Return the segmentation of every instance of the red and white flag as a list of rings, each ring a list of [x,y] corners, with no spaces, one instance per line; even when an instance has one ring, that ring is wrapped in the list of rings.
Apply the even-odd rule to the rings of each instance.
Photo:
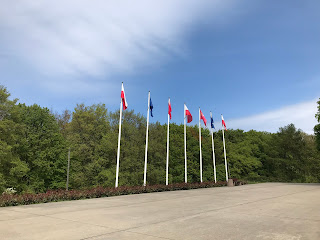
[[[226,130],[227,130],[225,121],[222,114],[221,115],[222,121],[222,125],[225,129]]]
[[[122,83],[121,97],[123,106],[123,110],[126,110],[128,106],[128,104],[126,100],[124,88]]]
[[[171,113],[172,111],[170,99],[169,97],[168,104],[168,113],[170,117],[170,121],[172,117]]]
[[[186,105],[184,105],[185,115],[187,117],[187,121],[189,124],[192,120],[192,116]]]
[[[207,121],[201,110],[200,111],[200,119],[202,119],[206,127],[206,125]]]

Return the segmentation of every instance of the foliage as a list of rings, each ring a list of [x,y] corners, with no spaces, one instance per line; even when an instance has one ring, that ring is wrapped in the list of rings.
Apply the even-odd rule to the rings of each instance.
[[[124,186],[116,188],[112,188],[102,187],[101,186],[89,189],[79,190],[73,190],[69,191],[63,190],[48,191],[45,193],[32,194],[28,193],[17,195],[7,194],[3,194],[0,197],[0,207],[22,205],[26,205],[38,203],[55,202],[59,201],[74,200],[94,198],[106,197],[122,195],[137,194],[155,192],[171,191],[180,190],[184,190],[202,188],[207,188],[225,186],[227,182],[204,182],[202,183],[181,183],[166,185],[153,185],[144,187],[142,186]]]
[[[66,149],[65,140],[60,132],[55,118],[47,108],[42,108],[37,105],[27,106],[23,104],[17,104],[17,100],[9,100],[10,95],[3,86],[0,90],[1,101],[0,106],[2,119],[0,123],[0,187],[2,190],[8,187],[14,187],[20,192],[28,191],[35,192],[42,192],[48,189],[60,188],[64,186],[65,172],[65,159],[64,157]]]
[[[52,189],[65,189],[68,147],[71,149],[71,157],[69,189],[86,189],[101,186],[105,188],[113,188],[115,181],[119,120],[119,111],[109,112],[104,104],[96,104],[89,106],[82,104],[77,105],[73,111],[66,110],[60,115],[51,113],[47,108],[43,108],[35,104],[30,106],[17,103],[18,99],[10,100],[10,95],[5,87],[0,87],[0,193],[13,186],[20,193],[42,193]],[[253,181],[320,182],[320,159],[316,144],[319,138],[316,131],[318,124],[315,128],[316,135],[309,135],[296,128],[292,123],[279,129],[277,133],[250,131],[228,129],[225,133],[228,165],[230,177]],[[119,186],[141,186],[143,182],[146,126],[146,118],[140,114],[136,114],[133,110],[125,110],[123,116],[120,156]],[[147,175],[147,185],[165,184],[166,171],[166,141],[167,125],[156,122],[149,125],[149,141]],[[184,125],[172,123],[170,127],[169,176],[169,184],[178,184],[184,182]],[[200,182],[199,146],[199,126],[187,126],[187,149],[188,183]],[[202,132],[203,182],[213,181],[212,146],[211,133],[205,127]],[[222,130],[215,131],[214,136],[217,176],[217,181],[225,181],[224,151],[222,141]],[[316,117],[320,120],[320,108]]]
[[[30,170],[26,162],[22,160],[20,155],[19,150],[24,143],[25,127],[21,119],[21,114],[17,105],[17,99],[9,100],[10,95],[5,87],[0,86],[0,190],[4,191],[8,187],[16,186],[18,190],[22,190],[24,188],[25,184],[24,185],[25,178]]]

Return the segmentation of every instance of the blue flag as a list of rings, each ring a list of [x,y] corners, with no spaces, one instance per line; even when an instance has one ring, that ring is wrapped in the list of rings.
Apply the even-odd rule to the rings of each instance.
[[[215,130],[213,118],[212,116],[212,113],[210,111],[211,123],[211,128],[214,128]]]
[[[150,105],[151,117],[153,117],[153,111],[152,113],[153,107],[152,101],[150,96]]]

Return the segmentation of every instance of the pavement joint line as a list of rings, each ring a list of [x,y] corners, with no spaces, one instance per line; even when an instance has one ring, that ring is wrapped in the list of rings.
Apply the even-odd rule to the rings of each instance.
[[[101,225],[94,224],[80,221],[69,219],[62,218],[56,217],[54,217],[49,215],[33,214],[36,216],[32,216],[35,217],[45,217],[54,219],[61,220],[69,222],[79,223],[83,224],[88,225],[99,227],[103,227],[103,228],[116,230],[116,231],[120,229],[105,226]],[[23,218],[19,218],[17,219],[10,219],[6,221],[16,220],[19,220]],[[33,217],[28,217],[29,218],[25,218],[25,219],[32,218]]]
[[[260,214],[263,216],[275,218],[282,219],[298,220],[301,220],[315,222],[320,222],[320,220],[311,219],[299,218],[290,217],[284,216],[277,216],[265,214]],[[238,213],[236,214],[243,215],[254,216],[257,214],[242,213]]]
[[[271,197],[257,200],[249,202],[243,203],[238,204],[233,206],[229,206],[228,208],[231,208],[240,206],[249,204],[253,203],[257,203],[257,202],[269,200],[279,198],[288,196],[293,195],[300,193],[302,193],[314,190],[315,189],[308,189],[310,190],[300,191],[296,192],[287,194],[284,195]]]
[[[163,239],[173,240],[175,239],[165,237],[161,237],[148,234],[136,232],[128,230],[125,231],[131,233],[139,234],[147,236],[155,237]]]
[[[161,239],[174,240],[175,240],[175,239],[163,237],[156,236],[148,234],[141,233],[137,232],[129,231],[126,229],[120,229],[117,231],[111,232],[97,235],[84,238],[79,239],[82,240],[84,240],[100,237],[116,233],[119,233],[124,232],[137,234],[145,236],[148,236]]]

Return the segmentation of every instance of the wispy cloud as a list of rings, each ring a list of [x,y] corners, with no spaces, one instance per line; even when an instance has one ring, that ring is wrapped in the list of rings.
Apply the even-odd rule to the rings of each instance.
[[[47,75],[86,74],[90,76],[105,76],[117,72],[125,72],[130,73],[139,68],[161,63],[165,59],[172,54],[181,55],[185,53],[184,42],[182,36],[190,26],[206,16],[223,16],[224,11],[231,4],[221,0],[205,0],[201,1],[183,0],[173,0],[151,1],[146,0],[134,1],[127,0],[111,1],[94,0],[96,1],[72,0],[63,2],[49,1],[12,1],[6,0],[1,3],[0,14],[0,29],[3,33],[3,44],[7,43],[5,54],[12,54],[21,58],[38,71]]]
[[[261,131],[276,132],[279,130],[279,127],[282,127],[291,123],[295,124],[296,127],[301,129],[305,132],[309,134],[313,134],[313,127],[317,124],[315,116],[317,109],[317,99],[292,105],[255,115],[249,116],[244,118],[232,119],[228,122],[228,127],[235,129],[239,128],[247,131],[252,129]]]

